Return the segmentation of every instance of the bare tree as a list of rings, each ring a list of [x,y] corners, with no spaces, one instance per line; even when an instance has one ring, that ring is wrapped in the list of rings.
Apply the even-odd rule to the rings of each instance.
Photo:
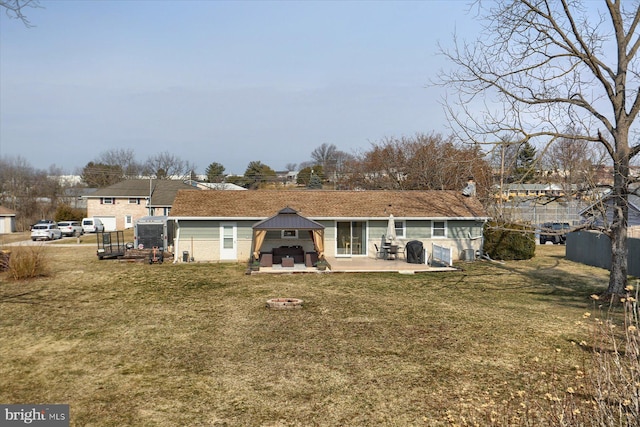
[[[548,172],[547,177],[561,183],[564,192],[568,194],[573,191],[580,193],[585,191],[589,192],[598,184],[595,173],[599,166],[604,164],[606,154],[601,146],[596,146],[582,138],[580,131],[568,129],[565,134],[573,134],[573,137],[563,137],[556,140],[544,154],[544,165]]]
[[[327,164],[331,163],[333,159],[334,155],[338,148],[333,144],[328,144],[324,143],[312,151],[311,156],[312,160],[317,164],[322,165],[326,169]]]
[[[135,154],[133,149],[114,149],[116,148],[102,152],[95,162],[98,163],[121,168],[125,178],[137,178],[142,173],[143,167],[135,158]]]
[[[345,175],[349,178],[340,184],[346,187],[353,188],[398,190],[435,189],[462,190],[471,176],[478,182],[479,192],[483,197],[487,197],[491,181],[491,170],[489,164],[484,160],[485,155],[475,146],[458,144],[451,138],[445,138],[437,134],[429,135],[419,134],[414,137],[388,138],[373,144],[371,150],[363,153],[358,160],[350,163],[351,174]]]
[[[340,150],[337,150],[334,154],[334,162],[331,166],[331,182],[332,180],[338,189],[337,184],[341,181],[351,172],[351,166],[356,159],[356,156],[353,155]]]
[[[154,176],[159,179],[190,179],[192,171],[196,168],[193,164],[183,160],[176,156],[167,152],[163,152],[150,157],[145,164],[145,173],[151,176]]]
[[[58,196],[61,190],[57,177],[49,177],[46,171],[34,169],[23,157],[12,158],[3,156],[0,160],[0,204],[16,212],[17,224],[18,231],[29,230],[29,225],[42,218],[52,218]]]
[[[638,1],[605,0],[601,3],[572,0],[498,0],[489,6],[478,2],[478,14],[487,24],[475,43],[468,44],[457,41],[452,49],[442,51],[455,65],[455,70],[442,76],[442,81],[452,87],[459,96],[455,102],[447,102],[449,115],[457,129],[474,142],[488,143],[496,140],[496,136],[510,131],[520,142],[529,141],[542,147],[561,138],[573,138],[564,131],[569,128],[586,129],[582,139],[605,147],[613,167],[612,193],[615,209],[612,223],[604,231],[611,239],[612,264],[607,294],[621,294],[627,284],[627,227],[630,160],[640,152],[640,144],[630,142],[630,135],[637,126],[636,119],[640,110],[640,65],[638,61],[640,10]],[[487,104],[479,105],[479,99],[484,99]]]
[[[24,13],[25,8],[41,8],[38,0],[0,0],[0,8],[4,8],[6,15],[13,19],[17,19],[22,21],[25,26],[29,27],[33,26],[28,19]]]

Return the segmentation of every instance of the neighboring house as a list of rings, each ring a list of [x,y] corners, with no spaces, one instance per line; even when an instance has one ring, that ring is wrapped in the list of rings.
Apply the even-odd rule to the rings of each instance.
[[[70,187],[65,189],[62,195],[58,199],[58,203],[63,203],[75,209],[87,209],[87,198],[85,197],[96,191],[96,188],[80,187]]]
[[[503,200],[508,200],[524,198],[541,198],[539,197],[555,198],[565,196],[565,192],[562,186],[555,184],[527,184],[519,183],[517,184],[505,184],[500,192],[499,186],[496,186],[496,197],[499,198],[501,193]],[[575,191],[576,187],[571,185],[572,191]]]
[[[195,188],[181,181],[173,180],[139,179],[131,179],[122,181],[108,187],[99,189],[89,195],[83,196],[87,201],[87,216],[101,219],[105,227],[105,231],[112,231],[132,228],[136,219],[146,216],[156,216],[169,215],[176,193],[180,190]]]
[[[12,233],[16,231],[16,227],[15,220],[16,214],[13,210],[0,206],[0,234],[7,234]]]
[[[286,185],[296,185],[297,181],[298,171],[276,171],[276,176],[279,182],[283,183]]]
[[[397,238],[401,245],[412,240],[421,240],[430,253],[432,243],[452,248],[454,259],[459,259],[464,250],[480,250],[482,242],[483,226],[488,217],[480,202],[474,197],[467,197],[456,191],[335,191],[313,190],[287,191],[262,190],[252,191],[192,191],[178,191],[170,216],[175,222],[176,230],[173,248],[177,261],[192,258],[197,261],[246,261],[250,259],[254,246],[254,226],[289,207],[301,216],[324,226],[323,251],[326,256],[339,257],[375,257],[387,230],[390,216],[394,219]],[[306,251],[312,251],[317,247],[309,230],[268,230],[259,246],[262,252],[283,246],[300,246]]]
[[[611,225],[613,220],[613,196],[608,194],[599,201],[591,205],[580,212],[580,214],[584,222],[588,222],[598,227],[607,227]],[[628,194],[628,220],[627,224],[630,232],[640,226],[640,196],[633,194]]]
[[[246,191],[247,189],[232,183],[216,183],[200,182],[192,181],[190,184],[199,189],[208,190],[214,190],[235,191]]]

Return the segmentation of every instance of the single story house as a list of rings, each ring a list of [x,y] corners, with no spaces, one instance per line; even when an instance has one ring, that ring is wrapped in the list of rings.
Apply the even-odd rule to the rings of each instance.
[[[145,216],[156,216],[169,215],[176,195],[179,190],[194,189],[194,187],[180,180],[136,179],[128,179],[113,185],[99,189],[90,194],[83,196],[87,201],[87,216],[99,218],[105,226],[105,231],[123,230],[134,226],[134,221]]]
[[[414,240],[421,241],[428,252],[432,243],[451,248],[454,259],[460,259],[464,251],[481,249],[483,226],[488,217],[481,203],[474,197],[468,197],[457,191],[341,191],[307,190],[207,191],[181,190],[177,193],[169,218],[174,220],[176,229],[173,249],[176,261],[189,260],[215,262],[244,262],[252,259],[257,242],[260,251],[271,251],[275,248],[300,248],[305,252],[316,251],[320,242],[324,255],[334,257],[376,257],[385,238],[392,217],[397,241],[401,245]],[[292,225],[289,230],[285,224],[277,228],[268,228],[264,234],[256,234],[254,228],[283,211],[296,213],[310,222],[324,227],[321,243],[311,227]]]
[[[0,206],[0,234],[7,234],[12,233],[16,231],[16,225],[15,221],[16,217],[16,212],[10,209]]]
[[[238,185],[231,183],[215,183],[203,182],[191,181],[190,184],[199,189],[207,190],[228,191],[247,191],[247,189]]]
[[[583,222],[588,222],[599,227],[611,225],[613,220],[614,202],[612,194],[608,193],[599,200],[581,211],[580,214]],[[633,194],[628,194],[628,220],[627,224],[630,230],[640,228],[640,196]]]

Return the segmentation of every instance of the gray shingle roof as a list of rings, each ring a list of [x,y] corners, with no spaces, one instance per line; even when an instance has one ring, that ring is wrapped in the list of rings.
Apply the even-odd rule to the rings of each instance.
[[[315,230],[324,229],[324,226],[300,215],[294,210],[294,209],[288,208],[283,209],[276,215],[260,222],[253,226],[254,229],[265,230],[281,230],[285,229],[306,230]]]
[[[149,196],[151,190],[151,206],[171,206],[178,191],[187,189],[194,190],[193,186],[186,184],[182,181],[170,180],[128,179],[104,188],[99,189],[84,197],[89,198],[114,197],[136,197],[145,198]]]

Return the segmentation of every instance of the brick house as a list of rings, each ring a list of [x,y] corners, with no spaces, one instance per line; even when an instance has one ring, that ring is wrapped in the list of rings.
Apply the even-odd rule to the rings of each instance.
[[[88,195],[83,196],[87,201],[87,216],[101,219],[105,227],[105,231],[121,230],[133,227],[134,221],[144,216],[169,215],[173,202],[178,191],[186,189],[194,190],[193,186],[177,180],[135,179],[128,179],[105,188],[99,189]]]

